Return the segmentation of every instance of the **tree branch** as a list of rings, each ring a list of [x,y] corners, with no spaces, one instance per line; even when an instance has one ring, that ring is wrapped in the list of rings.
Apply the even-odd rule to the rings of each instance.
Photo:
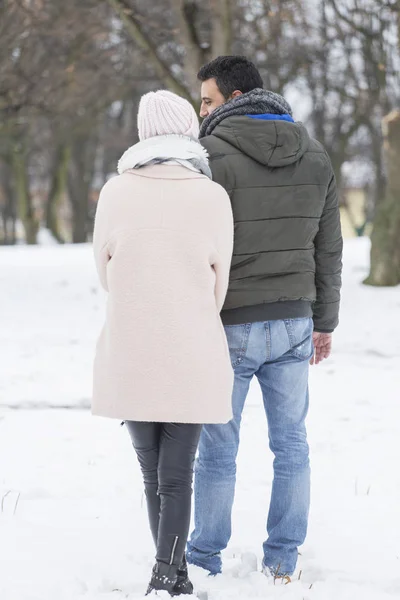
[[[372,31],[371,30],[356,24],[354,21],[340,11],[337,5],[336,0],[330,0],[333,9],[337,17],[343,21],[355,31],[359,32],[364,36],[371,39],[379,39],[379,34]]]
[[[170,69],[159,56],[155,46],[143,28],[139,19],[135,16],[134,11],[128,4],[126,0],[106,0],[115,11],[121,20],[127,32],[134,41],[147,55],[151,61],[160,80],[174,92],[182,96],[193,103],[193,99],[187,87],[183,84],[175,77]]]

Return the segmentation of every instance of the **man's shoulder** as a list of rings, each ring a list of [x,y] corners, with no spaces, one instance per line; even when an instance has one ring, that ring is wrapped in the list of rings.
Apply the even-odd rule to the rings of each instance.
[[[309,145],[307,149],[306,153],[318,155],[328,163],[326,164],[330,164],[330,161],[328,153],[323,144],[314,138],[310,137],[309,140]]]
[[[308,159],[307,163],[312,165],[316,167],[319,165],[319,169],[322,169],[326,175],[329,180],[333,174],[333,170],[330,158],[328,153],[326,149],[321,142],[311,137],[310,136],[309,145],[306,151],[305,155]]]
[[[211,160],[214,160],[228,156],[241,154],[240,150],[239,150],[227,142],[220,138],[214,135],[210,135],[200,139],[200,142],[203,146],[208,152]]]
[[[242,155],[244,154],[241,150],[219,137],[213,134],[200,139],[200,143],[205,147],[209,154],[211,160],[222,158],[226,156]],[[328,164],[330,164],[329,156],[324,146],[314,138],[310,137],[308,146],[305,153],[308,154],[313,154],[317,155]]]
[[[214,135],[210,135],[201,139],[200,142],[208,152],[210,165],[212,172],[214,182],[220,184],[228,193],[235,188],[236,182],[236,172],[238,165],[238,160],[242,160],[243,154],[236,148],[222,139]]]

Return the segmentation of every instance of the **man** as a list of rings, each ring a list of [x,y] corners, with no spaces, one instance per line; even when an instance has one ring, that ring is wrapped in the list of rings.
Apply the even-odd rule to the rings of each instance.
[[[221,571],[221,551],[227,547],[231,534],[231,514],[235,491],[236,465],[241,417],[251,379],[256,376],[261,386],[268,424],[270,447],[274,455],[274,478],[267,525],[268,537],[263,546],[263,571],[278,577],[289,577],[295,570],[299,547],[306,538],[310,498],[310,473],[305,421],[308,409],[308,374],[310,362],[317,364],[330,355],[332,334],[338,323],[341,280],[342,237],[335,181],[329,157],[321,144],[310,138],[304,125],[294,122],[291,107],[282,96],[262,89],[263,82],[254,64],[242,56],[225,56],[216,59],[202,68],[197,76],[202,83],[201,117],[205,117],[199,137],[209,153],[213,178],[227,190],[230,196],[235,220],[235,242],[228,295],[222,314],[235,373],[233,400],[234,419],[226,425],[208,425],[203,428],[195,471],[195,529],[188,544],[188,561],[215,574]]]

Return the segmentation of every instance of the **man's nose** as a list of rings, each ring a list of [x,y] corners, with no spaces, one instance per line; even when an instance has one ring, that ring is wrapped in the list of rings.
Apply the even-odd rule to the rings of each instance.
[[[200,117],[202,118],[206,118],[208,116],[208,112],[207,108],[202,105],[200,108]]]

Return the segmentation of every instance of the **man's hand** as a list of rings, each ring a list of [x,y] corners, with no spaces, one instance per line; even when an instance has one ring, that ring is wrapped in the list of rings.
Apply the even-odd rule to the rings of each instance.
[[[323,333],[313,332],[313,339],[315,351],[313,356],[310,362],[311,365],[317,365],[325,359],[329,358],[332,348],[332,333]]]

